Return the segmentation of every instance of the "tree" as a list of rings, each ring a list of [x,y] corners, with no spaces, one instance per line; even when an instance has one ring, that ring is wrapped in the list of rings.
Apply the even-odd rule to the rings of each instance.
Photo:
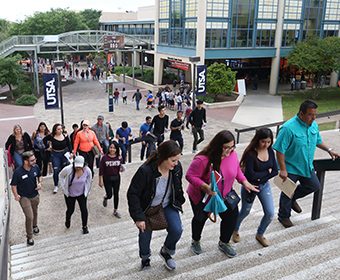
[[[229,67],[226,71],[226,65],[222,63],[219,63],[215,62],[214,64],[210,65],[207,69],[207,92],[208,92],[215,95],[216,98],[218,94],[219,94],[227,92],[231,92],[235,88],[237,71],[232,71]]]
[[[312,98],[315,99],[318,97],[321,86],[321,76],[334,71],[339,71],[340,67],[340,38],[336,37],[327,37],[320,40],[314,37],[302,42],[301,42],[294,46],[292,50],[287,57],[287,66],[293,66],[299,69],[303,68],[309,72],[314,72],[316,75],[316,83],[313,89]]]
[[[0,57],[0,86],[4,86],[8,85],[10,90],[12,100],[13,99],[14,99],[12,90],[12,86],[18,86],[23,76],[23,70],[21,66],[22,65],[16,62],[22,59],[19,55],[17,55],[13,57],[8,57],[6,58]]]
[[[0,42],[1,42],[8,38],[9,37],[8,32],[10,28],[11,24],[9,21],[2,19],[0,19]]]
[[[59,9],[52,9],[46,12],[37,12],[32,16],[27,17],[24,21],[17,23],[12,24],[10,31],[10,35],[54,35],[72,31],[83,30],[89,30],[93,29],[97,30],[99,26],[99,19],[101,15],[101,11],[87,9],[79,13],[65,9],[57,8]]]

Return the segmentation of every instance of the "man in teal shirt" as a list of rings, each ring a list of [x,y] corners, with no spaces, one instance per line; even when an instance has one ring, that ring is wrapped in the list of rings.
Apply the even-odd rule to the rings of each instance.
[[[312,101],[306,100],[300,106],[299,113],[294,117],[283,124],[280,130],[276,141],[273,146],[276,151],[277,160],[280,168],[279,175],[284,181],[289,177],[294,182],[300,181],[291,200],[282,191],[280,198],[280,204],[279,208],[278,219],[285,228],[290,227],[294,224],[290,221],[291,209],[298,213],[302,211],[296,200],[316,191],[320,188],[320,184],[314,170],[313,163],[314,155],[316,147],[328,152],[330,156],[334,159],[340,155],[331,148],[328,148],[322,141],[317,124],[315,120],[318,105]]]

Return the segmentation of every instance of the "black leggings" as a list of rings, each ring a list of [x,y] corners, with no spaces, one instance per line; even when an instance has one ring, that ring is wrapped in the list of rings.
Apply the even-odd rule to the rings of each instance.
[[[117,180],[110,180],[103,178],[104,185],[106,192],[106,199],[111,199],[113,194],[114,198],[114,209],[118,209],[119,196],[120,182],[120,177],[119,175]]]
[[[94,164],[94,155],[92,151],[92,150],[88,152],[86,152],[79,150],[79,155],[83,156],[85,160],[85,161],[88,165],[88,167],[90,168],[92,175],[92,179],[94,176],[93,166]]]
[[[219,214],[221,219],[220,228],[220,241],[224,243],[229,243],[230,240],[236,225],[238,215],[239,211],[237,206],[233,211],[229,208],[224,212]],[[208,213],[204,212],[201,203],[195,205],[191,198],[189,198],[194,216],[192,220],[192,239],[198,242],[201,238],[201,235],[206,221],[208,218]]]
[[[48,165],[50,160],[51,154],[51,152],[49,151],[44,151],[44,152],[43,156],[39,151],[34,150],[34,152],[36,159],[36,163],[38,166],[42,174],[42,176],[46,176],[47,175]],[[44,154],[44,159],[43,157]]]
[[[67,208],[66,215],[66,221],[70,221],[71,217],[74,212],[75,208],[75,203],[77,199],[80,209],[81,213],[82,225],[83,227],[87,226],[88,217],[87,202],[87,198],[86,198],[83,193],[82,195],[75,197],[68,197],[65,195],[64,195]]]

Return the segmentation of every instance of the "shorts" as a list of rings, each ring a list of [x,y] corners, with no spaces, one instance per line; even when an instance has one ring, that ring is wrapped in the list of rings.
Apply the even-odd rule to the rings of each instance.
[[[147,101],[147,105],[152,105],[152,101]]]
[[[169,100],[169,103],[172,107],[174,104],[174,100]]]

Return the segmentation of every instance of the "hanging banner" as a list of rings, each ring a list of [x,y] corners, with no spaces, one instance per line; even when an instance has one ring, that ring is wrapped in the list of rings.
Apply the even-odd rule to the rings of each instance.
[[[58,95],[58,77],[56,73],[51,73],[53,74],[43,74],[44,95],[45,107],[46,110],[51,109],[57,109],[59,108]]]
[[[199,96],[206,95],[207,77],[207,66],[205,65],[197,65],[197,96]]]
[[[182,62],[173,60],[168,60],[169,62],[169,66],[175,68],[187,71],[189,70],[189,64],[187,63]]]
[[[115,57],[113,53],[109,53],[107,56],[107,67],[108,71],[109,71],[113,72],[114,70],[115,61]]]

